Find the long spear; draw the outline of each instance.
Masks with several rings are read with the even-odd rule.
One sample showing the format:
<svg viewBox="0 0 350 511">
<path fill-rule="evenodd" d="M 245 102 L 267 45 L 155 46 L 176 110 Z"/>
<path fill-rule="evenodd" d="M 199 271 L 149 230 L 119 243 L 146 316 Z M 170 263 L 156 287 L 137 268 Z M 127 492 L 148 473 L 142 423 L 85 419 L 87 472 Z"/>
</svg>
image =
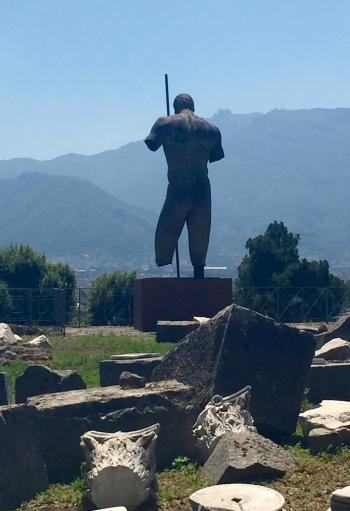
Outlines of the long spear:
<svg viewBox="0 0 350 511">
<path fill-rule="evenodd" d="M 165 84 L 166 98 L 166 102 L 167 116 L 170 116 L 169 94 L 168 78 L 168 74 L 165 74 Z M 178 244 L 177 242 L 175 250 L 176 260 L 176 266 L 177 278 L 180 278 L 180 274 L 179 257 L 179 253 Z"/>
</svg>

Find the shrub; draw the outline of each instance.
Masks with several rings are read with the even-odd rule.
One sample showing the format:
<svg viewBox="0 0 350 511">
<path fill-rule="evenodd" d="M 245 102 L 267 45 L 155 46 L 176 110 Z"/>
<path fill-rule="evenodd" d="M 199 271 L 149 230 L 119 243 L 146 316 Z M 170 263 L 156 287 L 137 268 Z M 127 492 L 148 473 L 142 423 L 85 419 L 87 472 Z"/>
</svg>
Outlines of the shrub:
<svg viewBox="0 0 350 511">
<path fill-rule="evenodd" d="M 125 325 L 129 324 L 131 311 L 131 295 L 134 282 L 136 276 L 136 272 L 129 272 L 115 271 L 111 273 L 105 273 L 96 278 L 93 282 L 90 290 L 89 301 L 89 306 L 92 325 Z"/>
</svg>

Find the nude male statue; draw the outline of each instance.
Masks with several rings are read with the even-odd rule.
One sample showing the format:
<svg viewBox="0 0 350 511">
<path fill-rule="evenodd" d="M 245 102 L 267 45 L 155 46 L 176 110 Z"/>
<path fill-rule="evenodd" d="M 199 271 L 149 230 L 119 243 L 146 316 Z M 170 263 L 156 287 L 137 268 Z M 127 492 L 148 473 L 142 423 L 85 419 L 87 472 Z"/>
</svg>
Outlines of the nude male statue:
<svg viewBox="0 0 350 511">
<path fill-rule="evenodd" d="M 191 262 L 194 268 L 194 278 L 203 278 L 211 225 L 211 192 L 207 164 L 225 158 L 221 143 L 221 135 L 219 129 L 203 119 L 194 114 L 194 101 L 188 94 L 180 94 L 175 99 L 173 103 L 175 114 L 167 117 L 161 117 L 157 120 L 145 142 L 150 151 L 156 151 L 162 144 L 166 158 L 168 167 L 168 186 L 166 198 L 157 225 L 155 241 L 156 262 L 158 266 L 171 264 L 176 246 L 185 223 L 187 224 Z"/>
</svg>

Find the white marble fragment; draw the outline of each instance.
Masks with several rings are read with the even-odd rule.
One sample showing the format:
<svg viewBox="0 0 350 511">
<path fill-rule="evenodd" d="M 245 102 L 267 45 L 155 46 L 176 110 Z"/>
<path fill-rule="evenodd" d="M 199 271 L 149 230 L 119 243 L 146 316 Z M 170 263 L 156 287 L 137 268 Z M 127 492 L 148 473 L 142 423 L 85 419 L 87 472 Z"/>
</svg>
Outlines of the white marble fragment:
<svg viewBox="0 0 350 511">
<path fill-rule="evenodd" d="M 266 487 L 250 484 L 223 484 L 202 489 L 192 494 L 189 499 L 193 511 L 283 511 L 285 500 L 281 494 L 274 490 Z"/>
<path fill-rule="evenodd" d="M 86 462 L 83 468 L 83 475 L 87 484 L 89 497 L 93 504 L 99 508 L 106 508 L 116 505 L 124 506 L 130 511 L 135 509 L 153 496 L 156 489 L 156 478 L 155 471 L 156 467 L 155 454 L 156 443 L 159 429 L 159 423 L 141 430 L 129 432 L 108 433 L 92 431 L 88 432 L 81 437 L 81 444 L 85 456 Z"/>
<path fill-rule="evenodd" d="M 249 404 L 251 393 L 251 387 L 248 386 L 238 392 L 224 398 L 218 395 L 214 396 L 199 415 L 193 429 L 193 434 L 196 440 L 202 461 L 207 459 L 213 451 L 219 440 L 226 432 L 234 432 L 238 433 L 247 432 L 256 432 L 253 419 L 249 411 Z"/>
</svg>

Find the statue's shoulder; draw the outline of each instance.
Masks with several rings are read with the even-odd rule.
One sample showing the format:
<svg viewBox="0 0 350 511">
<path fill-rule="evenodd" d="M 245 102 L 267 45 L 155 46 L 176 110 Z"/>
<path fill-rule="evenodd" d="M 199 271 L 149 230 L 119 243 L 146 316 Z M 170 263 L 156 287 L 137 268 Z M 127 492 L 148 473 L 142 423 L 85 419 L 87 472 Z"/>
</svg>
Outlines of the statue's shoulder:
<svg viewBox="0 0 350 511">
<path fill-rule="evenodd" d="M 195 116 L 198 121 L 197 122 L 201 124 L 204 129 L 214 136 L 220 136 L 220 131 L 218 127 L 210 123 L 210 122 L 203 118 L 196 116 Z"/>
</svg>

